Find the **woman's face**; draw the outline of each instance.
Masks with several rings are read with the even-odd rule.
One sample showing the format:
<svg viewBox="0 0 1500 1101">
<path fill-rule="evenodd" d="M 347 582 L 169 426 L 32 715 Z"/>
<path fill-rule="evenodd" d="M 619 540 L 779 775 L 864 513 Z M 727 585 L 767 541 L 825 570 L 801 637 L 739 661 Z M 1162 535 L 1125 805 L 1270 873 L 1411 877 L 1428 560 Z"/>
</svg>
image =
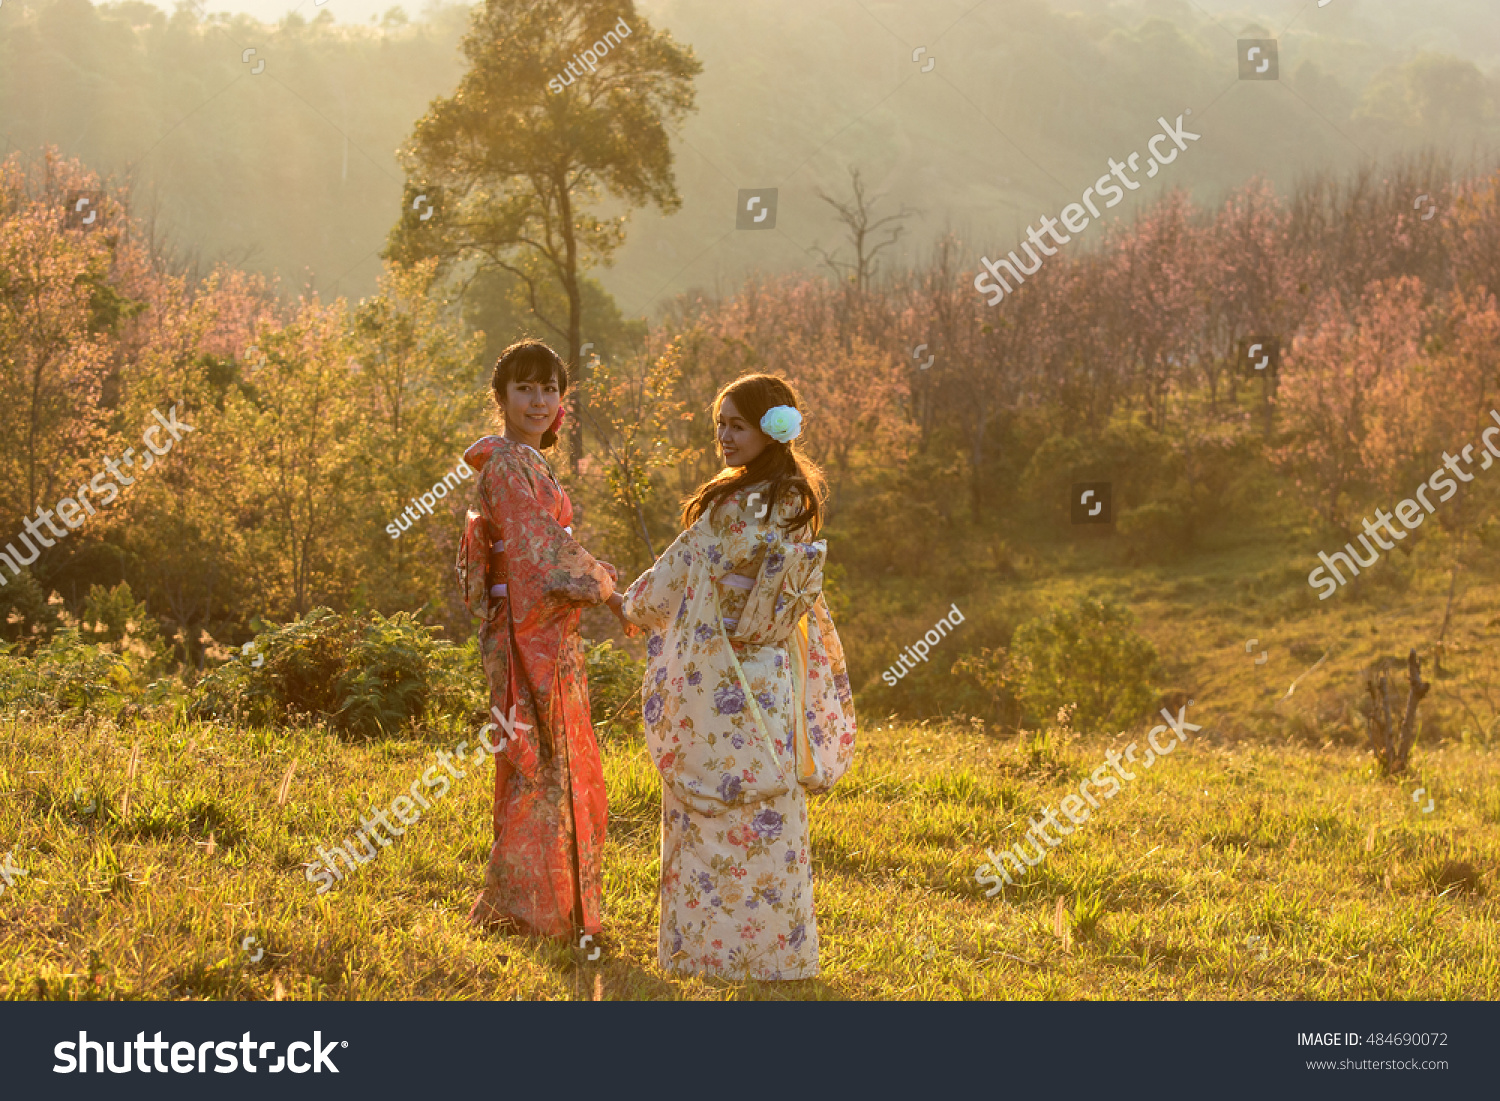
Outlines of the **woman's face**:
<svg viewBox="0 0 1500 1101">
<path fill-rule="evenodd" d="M 737 468 L 746 466 L 759 456 L 771 440 L 756 424 L 752 424 L 740 415 L 731 397 L 725 397 L 721 404 L 717 424 L 717 437 L 722 457 L 727 466 Z"/>
<path fill-rule="evenodd" d="M 560 389 L 555 378 L 546 382 L 510 380 L 507 384 L 507 393 L 503 408 L 507 436 L 536 448 L 540 448 L 541 438 L 556 417 L 561 399 Z"/>
</svg>

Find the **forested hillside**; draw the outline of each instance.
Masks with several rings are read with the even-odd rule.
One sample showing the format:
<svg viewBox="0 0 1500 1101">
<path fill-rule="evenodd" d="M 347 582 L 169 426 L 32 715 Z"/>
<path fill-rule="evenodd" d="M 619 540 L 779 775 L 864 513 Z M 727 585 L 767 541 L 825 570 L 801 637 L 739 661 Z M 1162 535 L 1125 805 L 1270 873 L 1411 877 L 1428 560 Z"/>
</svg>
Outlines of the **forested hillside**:
<svg viewBox="0 0 1500 1101">
<path fill-rule="evenodd" d="M 1404 5 L 1335 4 L 1315 15 L 1206 13 L 1187 3 L 1090 5 L 1088 14 L 1063 12 L 1037 0 L 982 4 L 833 6 L 766 0 L 746 5 L 660 0 L 640 9 L 705 61 L 697 108 L 676 144 L 682 212 L 669 218 L 639 214 L 615 267 L 599 276 L 628 316 L 652 313 L 667 294 L 695 285 L 728 289 L 751 270 L 784 271 L 815 264 L 840 238 L 833 212 L 817 195 L 846 189 L 849 167 L 860 167 L 872 193 L 918 212 L 896 255 L 911 260 L 950 228 L 978 248 L 1012 239 L 1036 215 L 1057 209 L 1151 132 L 1158 116 L 1197 108 L 1204 148 L 1171 181 L 1208 203 L 1258 172 L 1284 190 L 1309 170 L 1337 170 L 1431 142 L 1465 162 L 1496 136 L 1495 20 L 1482 0 L 1450 0 L 1425 21 Z M 274 27 L 181 4 L 169 15 L 139 0 L 93 7 L 85 0 L 60 0 L 28 7 L 13 0 L 0 8 L 0 117 L 6 150 L 56 145 L 106 178 L 133 182 L 132 205 L 185 253 L 280 277 L 284 296 L 310 286 L 325 293 L 366 294 L 374 290 L 385 233 L 400 211 L 403 175 L 394 154 L 431 98 L 452 90 L 462 63 L 456 47 L 468 13 L 461 5 L 430 8 L 424 22 L 390 7 L 375 24 L 307 4 Z M 1280 35 L 1281 82 L 1235 82 L 1234 39 Z M 782 192 L 776 233 L 731 234 L 737 189 L 775 186 Z"/>
</svg>

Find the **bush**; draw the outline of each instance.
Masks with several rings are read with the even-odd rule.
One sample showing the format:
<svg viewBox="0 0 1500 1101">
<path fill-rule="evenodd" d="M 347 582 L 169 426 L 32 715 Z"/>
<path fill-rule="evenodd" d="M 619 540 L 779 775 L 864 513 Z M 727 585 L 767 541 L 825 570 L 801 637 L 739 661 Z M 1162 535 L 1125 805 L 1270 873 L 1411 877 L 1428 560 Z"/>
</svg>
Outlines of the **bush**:
<svg viewBox="0 0 1500 1101">
<path fill-rule="evenodd" d="M 136 600 L 128 583 L 122 581 L 110 590 L 96 584 L 90 586 L 80 618 L 80 636 L 91 642 L 108 644 L 143 660 L 150 673 L 165 672 L 171 663 L 171 651 L 163 639 L 158 622 L 149 613 L 144 603 Z"/>
<path fill-rule="evenodd" d="M 990 685 L 970 675 L 978 654 L 1000 652 L 1018 626 L 1034 611 L 1026 597 L 1003 597 L 984 608 L 975 597 L 959 596 L 955 602 L 945 594 L 924 595 L 920 618 L 908 612 L 887 611 L 878 592 L 874 598 L 861 603 L 862 620 L 872 623 L 865 633 L 874 634 L 873 613 L 878 613 L 885 624 L 881 645 L 850 657 L 851 679 L 859 675 L 856 710 L 872 716 L 898 715 L 905 719 L 969 718 L 1012 728 L 1016 717 Z M 897 665 L 898 640 L 922 638 L 939 614 L 947 614 L 952 603 L 963 604 L 964 621 L 930 651 L 928 662 L 920 662 L 890 685 L 884 674 Z M 867 672 L 876 660 L 885 664 L 883 669 Z M 852 635 L 840 631 L 847 649 Z"/>
<path fill-rule="evenodd" d="M 1151 501 L 1138 507 L 1121 510 L 1117 522 L 1116 529 L 1127 549 L 1129 561 L 1139 563 L 1158 563 L 1170 561 L 1179 556 L 1189 541 L 1189 519 L 1180 509 L 1167 502 Z"/>
<path fill-rule="evenodd" d="M 141 695 L 137 668 L 130 654 L 82 640 L 76 627 L 69 626 L 55 631 L 49 641 L 29 657 L 17 655 L 15 645 L 0 642 L 0 707 L 44 712 L 89 711 L 115 713 Z"/>
<path fill-rule="evenodd" d="M 376 613 L 342 616 L 326 608 L 315 608 L 300 620 L 259 633 L 243 655 L 212 671 L 199 682 L 188 711 L 191 718 L 235 718 L 266 725 L 321 719 L 343 734 L 366 738 L 393 733 L 422 721 L 450 715 L 463 721 L 474 712 L 484 713 L 484 678 L 474 647 L 455 648 L 403 611 L 389 618 Z"/>
<path fill-rule="evenodd" d="M 589 648 L 586 655 L 587 675 L 591 717 L 597 739 L 603 741 L 617 731 L 629 733 L 643 729 L 642 705 L 641 700 L 645 666 L 605 640 Z"/>
<path fill-rule="evenodd" d="M 59 624 L 58 608 L 61 604 L 61 598 L 50 599 L 29 568 L 23 568 L 18 575 L 9 580 L 0 591 L 0 636 L 7 640 L 21 643 L 28 649 L 38 638 L 47 639 Z"/>
<path fill-rule="evenodd" d="M 1039 726 L 1050 721 L 1067 705 L 1077 705 L 1073 721 L 1081 729 L 1109 728 L 1132 723 L 1150 711 L 1156 696 L 1151 683 L 1160 676 L 1159 658 L 1152 644 L 1133 630 L 1133 618 L 1127 609 L 1108 601 L 1080 597 L 1072 606 L 1023 623 L 1016 631 L 1008 650 L 986 651 L 965 668 L 999 699 L 1007 696 L 1019 702 L 1024 724 Z"/>
</svg>

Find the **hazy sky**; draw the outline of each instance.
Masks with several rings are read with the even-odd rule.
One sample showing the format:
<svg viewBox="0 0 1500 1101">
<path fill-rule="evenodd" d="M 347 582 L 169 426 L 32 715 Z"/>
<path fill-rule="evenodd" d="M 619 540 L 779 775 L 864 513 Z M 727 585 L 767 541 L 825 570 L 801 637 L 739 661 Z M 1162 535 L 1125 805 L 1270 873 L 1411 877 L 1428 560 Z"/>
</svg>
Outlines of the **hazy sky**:
<svg viewBox="0 0 1500 1101">
<path fill-rule="evenodd" d="M 377 18 L 392 7 L 399 6 L 414 20 L 420 18 L 425 3 L 421 0 L 403 0 L 327 0 L 320 6 L 313 0 L 204 0 L 203 9 L 206 13 L 225 12 L 246 14 L 267 23 L 276 23 L 288 12 L 295 11 L 310 20 L 326 9 L 339 23 L 367 23 L 373 16 Z M 161 0 L 147 0 L 170 10 L 172 5 Z"/>
</svg>

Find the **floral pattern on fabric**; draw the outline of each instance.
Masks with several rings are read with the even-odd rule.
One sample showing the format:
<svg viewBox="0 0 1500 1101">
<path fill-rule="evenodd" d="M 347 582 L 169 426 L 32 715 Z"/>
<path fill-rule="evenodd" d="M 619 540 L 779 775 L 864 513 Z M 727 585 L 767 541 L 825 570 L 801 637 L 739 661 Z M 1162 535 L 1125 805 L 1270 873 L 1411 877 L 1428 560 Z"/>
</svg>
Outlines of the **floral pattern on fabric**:
<svg viewBox="0 0 1500 1101">
<path fill-rule="evenodd" d="M 591 724 L 585 667 L 577 630 L 583 607 L 605 602 L 615 590 L 613 572 L 586 552 L 564 528 L 572 522 L 572 505 L 540 453 L 503 437 L 485 437 L 466 450 L 465 460 L 477 470 L 477 511 L 470 511 L 459 551 L 458 572 L 468 607 L 481 617 L 479 642 L 494 711 L 516 720 L 513 735 L 498 727 L 485 734 L 492 745 L 505 738 L 503 752 L 515 770 L 503 788 L 497 774 L 492 816 L 493 844 L 475 916 L 488 922 L 512 922 L 524 930 L 572 940 L 576 931 L 599 932 L 602 907 L 602 858 L 607 812 L 602 767 Z M 506 583 L 507 596 L 490 597 L 490 585 Z M 495 541 L 503 541 L 503 554 L 491 556 Z"/>
<path fill-rule="evenodd" d="M 806 978 L 818 974 L 817 930 L 813 905 L 806 792 L 825 790 L 847 771 L 855 748 L 855 719 L 842 650 L 820 591 L 827 543 L 793 541 L 783 527 L 796 508 L 785 500 L 771 519 L 756 518 L 743 490 L 683 534 L 624 595 L 626 617 L 650 629 L 643 699 L 648 747 L 664 780 L 659 955 L 663 968 L 762 980 Z M 730 573 L 755 574 L 749 590 L 724 583 Z"/>
</svg>

